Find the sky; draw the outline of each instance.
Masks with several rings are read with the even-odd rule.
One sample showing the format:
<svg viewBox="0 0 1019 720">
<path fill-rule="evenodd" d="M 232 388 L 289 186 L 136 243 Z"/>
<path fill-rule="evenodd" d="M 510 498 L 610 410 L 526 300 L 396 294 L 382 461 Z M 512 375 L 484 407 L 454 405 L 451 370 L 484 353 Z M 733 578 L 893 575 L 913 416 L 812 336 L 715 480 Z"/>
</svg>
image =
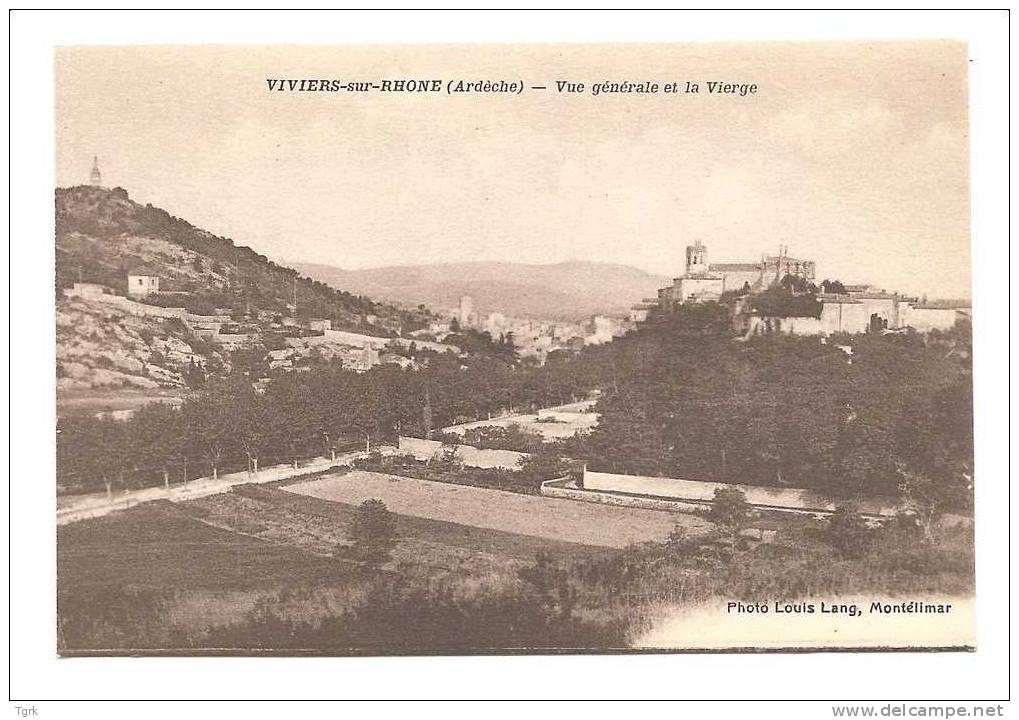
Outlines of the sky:
<svg viewBox="0 0 1019 720">
<path fill-rule="evenodd" d="M 135 201 L 149 203 L 274 258 L 356 268 L 481 260 L 539 263 L 581 260 L 621 263 L 671 277 L 683 274 L 685 246 L 700 239 L 713 261 L 751 261 L 787 245 L 790 256 L 816 260 L 818 276 L 932 297 L 970 297 L 967 72 L 966 47 L 958 42 L 639 45 L 275 46 L 80 47 L 58 49 L 56 59 L 56 176 L 58 186 L 86 184 L 93 156 L 98 154 L 104 185 L 124 187 Z M 522 94 L 282 93 L 268 91 L 267 78 L 320 78 L 362 81 L 407 78 L 522 81 L 526 88 Z M 592 83 L 627 81 L 699 83 L 701 93 L 591 95 Z M 708 81 L 757 84 L 758 92 L 744 96 L 706 93 Z M 585 83 L 583 94 L 557 93 L 556 80 Z"/>
</svg>

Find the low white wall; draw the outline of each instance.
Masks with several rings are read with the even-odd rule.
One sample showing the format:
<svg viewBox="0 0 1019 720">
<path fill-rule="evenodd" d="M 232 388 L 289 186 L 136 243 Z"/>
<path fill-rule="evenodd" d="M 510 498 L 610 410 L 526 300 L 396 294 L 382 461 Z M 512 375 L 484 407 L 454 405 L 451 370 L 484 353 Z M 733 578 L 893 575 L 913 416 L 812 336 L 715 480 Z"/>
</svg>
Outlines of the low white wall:
<svg viewBox="0 0 1019 720">
<path fill-rule="evenodd" d="M 585 469 L 583 485 L 585 490 L 596 490 L 692 501 L 711 502 L 716 489 L 735 487 L 745 493 L 747 502 L 757 506 L 796 510 L 834 511 L 838 503 L 811 490 L 774 488 L 759 486 L 738 485 L 660 477 L 641 476 L 589 471 Z M 878 498 L 857 503 L 860 512 L 877 515 L 894 515 L 896 510 L 895 503 L 888 499 Z"/>
<path fill-rule="evenodd" d="M 564 486 L 565 478 L 544 482 L 541 487 L 541 492 L 543 496 L 604 504 L 618 506 L 667 511 L 679 511 L 688 512 L 706 508 L 706 504 L 688 501 L 648 498 L 597 492 L 584 489 L 578 489 L 570 485 Z"/>
<path fill-rule="evenodd" d="M 518 470 L 522 459 L 528 457 L 527 453 L 504 450 L 480 449 L 470 445 L 456 445 L 457 451 L 457 459 L 465 465 L 480 468 L 498 468 L 512 470 Z M 401 436 L 398 440 L 399 453 L 412 455 L 415 459 L 425 461 L 429 460 L 443 449 L 444 444 L 438 441 Z"/>
</svg>

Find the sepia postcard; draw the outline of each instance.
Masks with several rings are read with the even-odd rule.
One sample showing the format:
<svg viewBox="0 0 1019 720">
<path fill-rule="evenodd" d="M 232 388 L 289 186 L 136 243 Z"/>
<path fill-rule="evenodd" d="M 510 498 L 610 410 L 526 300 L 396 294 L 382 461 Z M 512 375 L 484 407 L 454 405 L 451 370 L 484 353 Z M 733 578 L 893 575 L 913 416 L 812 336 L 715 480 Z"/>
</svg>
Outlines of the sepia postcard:
<svg viewBox="0 0 1019 720">
<path fill-rule="evenodd" d="M 56 653 L 60 655 L 398 655 L 573 654 L 939 649 L 976 649 L 968 57 L 964 41 L 913 40 L 670 44 L 204 45 L 62 46 L 55 51 Z"/>
</svg>

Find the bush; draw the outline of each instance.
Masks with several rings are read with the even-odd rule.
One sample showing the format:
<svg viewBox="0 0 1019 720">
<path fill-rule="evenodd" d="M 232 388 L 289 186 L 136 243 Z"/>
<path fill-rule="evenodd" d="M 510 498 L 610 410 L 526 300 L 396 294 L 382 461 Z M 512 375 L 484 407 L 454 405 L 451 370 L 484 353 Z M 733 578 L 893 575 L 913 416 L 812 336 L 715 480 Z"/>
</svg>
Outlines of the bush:
<svg viewBox="0 0 1019 720">
<path fill-rule="evenodd" d="M 749 513 L 749 507 L 744 493 L 736 488 L 719 488 L 715 490 L 713 499 L 708 518 L 718 526 L 729 543 L 731 554 L 735 555 L 741 532 L 747 524 Z"/>
<path fill-rule="evenodd" d="M 541 452 L 534 453 L 522 458 L 519 462 L 520 472 L 526 477 L 539 485 L 544 481 L 561 478 L 570 472 L 569 464 L 557 455 L 546 450 Z"/>
<path fill-rule="evenodd" d="M 358 508 L 353 521 L 348 531 L 348 539 L 352 542 L 351 551 L 356 559 L 371 567 L 377 567 L 388 559 L 397 542 L 396 517 L 389 511 L 384 502 L 377 499 L 365 500 Z"/>
<path fill-rule="evenodd" d="M 829 519 L 827 531 L 827 538 L 830 543 L 843 557 L 852 558 L 858 558 L 864 555 L 870 544 L 870 533 L 862 516 L 849 506 L 839 506 Z"/>
</svg>

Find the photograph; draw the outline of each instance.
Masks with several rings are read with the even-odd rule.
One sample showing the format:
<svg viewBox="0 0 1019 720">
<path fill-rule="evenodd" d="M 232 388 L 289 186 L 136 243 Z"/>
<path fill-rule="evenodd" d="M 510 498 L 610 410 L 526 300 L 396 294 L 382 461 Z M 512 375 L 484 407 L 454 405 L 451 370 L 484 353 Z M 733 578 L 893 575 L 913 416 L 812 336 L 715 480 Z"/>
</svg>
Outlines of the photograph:
<svg viewBox="0 0 1019 720">
<path fill-rule="evenodd" d="M 59 655 L 504 655 L 939 649 L 975 649 L 974 469 L 967 44 L 950 40 L 850 42 L 556 44 L 64 46 L 55 49 L 56 651 Z"/>
</svg>

